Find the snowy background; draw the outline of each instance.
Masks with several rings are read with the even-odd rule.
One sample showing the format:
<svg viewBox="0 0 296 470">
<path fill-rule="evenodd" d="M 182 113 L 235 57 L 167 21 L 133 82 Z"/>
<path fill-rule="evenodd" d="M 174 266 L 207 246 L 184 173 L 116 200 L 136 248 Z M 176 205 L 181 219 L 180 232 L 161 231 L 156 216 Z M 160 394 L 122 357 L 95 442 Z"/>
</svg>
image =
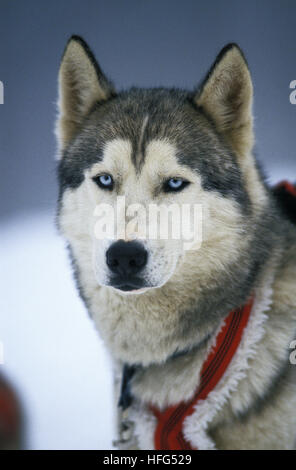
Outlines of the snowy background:
<svg viewBox="0 0 296 470">
<path fill-rule="evenodd" d="M 1 288 L 0 305 L 0 339 L 4 346 L 4 364 L 0 368 L 14 385 L 19 394 L 26 417 L 26 447 L 37 449 L 110 449 L 114 431 L 113 427 L 111 374 L 107 356 L 91 321 L 88 317 L 74 286 L 64 244 L 56 232 L 53 216 L 36 215 L 13 219 L 0 226 L 0 284 Z"/>
</svg>

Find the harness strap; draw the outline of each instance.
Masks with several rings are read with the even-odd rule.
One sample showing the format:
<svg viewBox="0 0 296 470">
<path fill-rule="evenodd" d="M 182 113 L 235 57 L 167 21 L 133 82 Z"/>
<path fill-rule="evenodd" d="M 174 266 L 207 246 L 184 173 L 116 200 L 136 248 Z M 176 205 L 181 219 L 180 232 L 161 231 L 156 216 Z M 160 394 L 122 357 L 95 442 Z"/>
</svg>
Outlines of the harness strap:
<svg viewBox="0 0 296 470">
<path fill-rule="evenodd" d="M 216 386 L 224 374 L 234 355 L 240 343 L 244 329 L 247 324 L 252 308 L 254 299 L 252 298 L 245 306 L 234 311 L 230 312 L 217 336 L 215 345 L 212 349 L 203 365 L 201 372 L 200 383 L 193 397 L 190 401 L 180 403 L 162 410 L 152 406 L 150 408 L 153 412 L 157 420 L 157 424 L 154 437 L 155 450 L 195 450 L 183 435 L 183 426 L 185 418 L 193 413 L 199 400 L 205 400 L 208 395 Z"/>
</svg>

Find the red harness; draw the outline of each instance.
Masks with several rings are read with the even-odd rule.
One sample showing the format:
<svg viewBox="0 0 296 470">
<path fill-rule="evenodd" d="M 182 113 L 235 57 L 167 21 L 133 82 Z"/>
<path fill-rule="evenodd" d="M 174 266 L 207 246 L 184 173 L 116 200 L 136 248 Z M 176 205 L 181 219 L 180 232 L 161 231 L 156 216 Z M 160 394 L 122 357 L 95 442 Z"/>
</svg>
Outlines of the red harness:
<svg viewBox="0 0 296 470">
<path fill-rule="evenodd" d="M 195 450 L 183 435 L 183 426 L 185 418 L 193 413 L 196 405 L 199 400 L 204 400 L 208 395 L 216 386 L 225 372 L 233 357 L 240 343 L 244 329 L 248 322 L 253 303 L 253 298 L 245 306 L 230 313 L 217 336 L 215 346 L 211 351 L 202 367 L 200 383 L 192 399 L 187 402 L 182 402 L 174 406 L 171 406 L 162 411 L 154 407 L 151 408 L 157 420 L 157 424 L 154 437 L 155 450 Z"/>
<path fill-rule="evenodd" d="M 20 444 L 21 422 L 21 411 L 16 397 L 13 391 L 0 374 L 0 449 L 12 446 L 13 448 Z"/>
<path fill-rule="evenodd" d="M 288 181 L 283 181 L 279 183 L 278 183 L 275 189 L 283 189 L 286 193 L 291 195 L 295 197 L 296 197 L 296 185 L 291 183 Z"/>
</svg>

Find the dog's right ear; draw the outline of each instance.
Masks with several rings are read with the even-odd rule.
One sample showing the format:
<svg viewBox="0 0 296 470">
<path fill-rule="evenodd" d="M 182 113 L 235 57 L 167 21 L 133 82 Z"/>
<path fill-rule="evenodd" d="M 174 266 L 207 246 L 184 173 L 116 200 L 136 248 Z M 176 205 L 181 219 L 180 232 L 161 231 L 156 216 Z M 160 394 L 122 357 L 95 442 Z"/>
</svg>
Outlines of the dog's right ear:
<svg viewBox="0 0 296 470">
<path fill-rule="evenodd" d="M 68 42 L 63 55 L 59 73 L 59 97 L 58 104 L 59 116 L 57 121 L 56 132 L 58 140 L 60 154 L 77 132 L 81 126 L 83 120 L 95 103 L 105 101 L 115 94 L 113 86 L 104 75 L 99 66 L 93 54 L 83 39 L 78 36 L 72 36 Z"/>
</svg>

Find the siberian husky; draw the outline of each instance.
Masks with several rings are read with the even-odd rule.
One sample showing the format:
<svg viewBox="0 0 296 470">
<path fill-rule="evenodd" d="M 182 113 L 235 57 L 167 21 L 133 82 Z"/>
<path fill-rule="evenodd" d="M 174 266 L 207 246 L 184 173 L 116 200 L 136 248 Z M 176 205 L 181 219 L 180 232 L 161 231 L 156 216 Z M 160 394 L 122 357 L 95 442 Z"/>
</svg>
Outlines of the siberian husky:
<svg viewBox="0 0 296 470">
<path fill-rule="evenodd" d="M 253 154 L 254 139 L 252 110 L 253 90 L 250 73 L 244 56 L 238 45 L 230 44 L 222 50 L 205 78 L 194 91 L 162 88 L 133 88 L 118 93 L 103 73 L 93 54 L 82 38 L 73 35 L 66 46 L 59 72 L 59 114 L 56 130 L 59 147 L 58 177 L 59 181 L 58 226 L 68 244 L 79 292 L 112 358 L 114 366 L 115 399 L 118 410 L 118 433 L 116 447 L 123 449 L 291 449 L 295 446 L 296 423 L 296 388 L 291 354 L 296 334 L 296 228 L 282 210 L 264 178 Z M 202 237 L 185 249 L 184 238 L 141 236 L 141 223 L 135 216 L 127 231 L 124 221 L 122 230 L 101 238 L 95 233 L 101 206 L 111 207 L 117 215 L 119 197 L 125 204 L 124 212 L 137 205 L 147 211 L 151 205 L 180 207 L 198 205 L 201 209 Z M 217 363 L 217 344 L 222 333 L 234 347 L 226 367 Z M 208 360 L 216 383 L 203 395 L 197 395 Z M 232 311 L 234 321 L 240 312 L 247 312 L 242 329 L 231 338 L 227 320 Z M 108 218 L 118 230 L 119 223 L 110 212 Z"/>
</svg>

